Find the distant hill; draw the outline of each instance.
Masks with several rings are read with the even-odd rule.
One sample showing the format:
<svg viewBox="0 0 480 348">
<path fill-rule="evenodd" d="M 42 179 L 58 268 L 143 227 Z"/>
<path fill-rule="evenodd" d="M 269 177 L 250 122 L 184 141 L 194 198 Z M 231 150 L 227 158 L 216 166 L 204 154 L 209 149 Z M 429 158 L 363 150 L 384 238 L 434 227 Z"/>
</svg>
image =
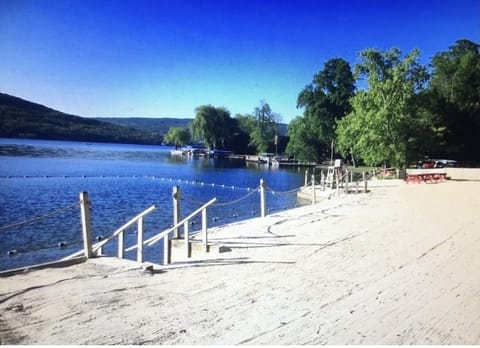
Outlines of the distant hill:
<svg viewBox="0 0 480 348">
<path fill-rule="evenodd" d="M 37 139 L 83 141 L 106 142 L 125 143 L 148 144 L 162 144 L 163 137 L 153 133 L 139 130 L 133 128 L 100 121 L 95 119 L 66 114 L 39 104 L 6 94 L 0 92 L 0 137 L 32 138 Z"/>
<path fill-rule="evenodd" d="M 188 128 L 189 124 L 194 120 L 191 118 L 165 118 L 167 117 L 159 118 L 133 117 L 98 117 L 94 119 L 101 121 L 128 127 L 139 130 L 153 133 L 159 135 L 165 135 L 168 131 L 170 127 Z"/>
<path fill-rule="evenodd" d="M 127 117 L 123 118 L 117 117 L 98 117 L 94 119 L 104 122 L 108 122 L 113 124 L 125 126 L 144 131 L 149 131 L 162 136 L 166 134 L 170 127 L 176 127 L 188 129 L 189 125 L 193 120 L 193 118 L 156 118 L 134 117 Z M 279 124 L 280 131 L 280 135 L 285 136 L 288 134 L 288 125 L 283 123 Z"/>
<path fill-rule="evenodd" d="M 88 118 L 64 113 L 42 105 L 0 92 L 0 137 L 13 138 L 24 138 L 56 140 L 86 141 L 143 144 L 161 144 L 164 136 L 171 127 L 188 128 L 193 118 L 176 118 L 114 117 L 108 117 Z M 280 124 L 280 135 L 287 136 L 287 124 Z"/>
</svg>

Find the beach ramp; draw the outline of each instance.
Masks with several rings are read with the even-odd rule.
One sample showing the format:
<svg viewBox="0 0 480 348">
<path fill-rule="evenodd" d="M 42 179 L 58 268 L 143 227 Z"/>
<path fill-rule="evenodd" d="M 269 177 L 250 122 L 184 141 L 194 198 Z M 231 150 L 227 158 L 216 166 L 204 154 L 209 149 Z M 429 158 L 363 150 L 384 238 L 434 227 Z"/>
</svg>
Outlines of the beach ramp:
<svg viewBox="0 0 480 348">
<path fill-rule="evenodd" d="M 439 185 L 418 185 L 402 184 L 390 187 L 371 187 L 370 193 L 337 197 L 312 205 L 238 223 L 212 232 L 209 241 L 228 245 L 231 251 L 222 253 L 207 253 L 194 260 L 181 261 L 147 270 L 136 262 L 114 258 L 95 258 L 83 263 L 63 268 L 37 270 L 0 279 L 0 344 L 209 344 L 438 344 L 480 344 L 480 219 L 480 182 L 445 182 Z"/>
</svg>

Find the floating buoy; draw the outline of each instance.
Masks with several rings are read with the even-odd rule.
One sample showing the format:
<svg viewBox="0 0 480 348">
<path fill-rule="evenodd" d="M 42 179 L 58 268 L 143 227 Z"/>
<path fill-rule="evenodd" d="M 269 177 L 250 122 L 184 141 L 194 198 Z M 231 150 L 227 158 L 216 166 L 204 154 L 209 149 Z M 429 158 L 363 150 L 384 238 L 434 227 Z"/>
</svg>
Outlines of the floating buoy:
<svg viewBox="0 0 480 348">
<path fill-rule="evenodd" d="M 197 223 L 194 221 L 190 221 L 190 225 L 193 225 Z"/>
<path fill-rule="evenodd" d="M 231 216 L 233 217 L 237 217 L 240 216 L 236 213 L 235 213 Z"/>
<path fill-rule="evenodd" d="M 9 250 L 7 253 L 7 255 L 12 256 L 12 255 L 16 255 L 18 252 L 18 251 L 14 249 L 15 250 Z"/>
<path fill-rule="evenodd" d="M 213 220 L 214 221 L 218 221 L 218 217 L 214 217 Z"/>
<path fill-rule="evenodd" d="M 251 214 L 254 215 L 256 214 L 256 211 L 252 211 Z"/>
<path fill-rule="evenodd" d="M 58 245 L 58 247 L 63 248 L 61 247 L 66 247 L 67 245 L 67 243 L 65 242 L 60 242 L 56 245 Z"/>
<path fill-rule="evenodd" d="M 99 241 L 103 240 L 104 238 L 104 236 L 96 236 L 96 240 Z"/>
</svg>

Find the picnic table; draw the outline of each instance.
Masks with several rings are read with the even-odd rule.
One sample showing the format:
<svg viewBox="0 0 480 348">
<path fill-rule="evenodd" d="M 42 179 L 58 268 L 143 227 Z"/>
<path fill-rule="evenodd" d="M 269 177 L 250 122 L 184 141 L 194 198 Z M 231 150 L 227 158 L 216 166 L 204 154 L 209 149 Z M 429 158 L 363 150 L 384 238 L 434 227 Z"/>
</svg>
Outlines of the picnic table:
<svg viewBox="0 0 480 348">
<path fill-rule="evenodd" d="M 430 168 L 426 169 L 406 169 L 406 176 L 405 183 L 421 183 L 423 182 L 428 183 L 433 183 L 442 182 L 446 180 L 446 172 L 445 168 Z"/>
</svg>

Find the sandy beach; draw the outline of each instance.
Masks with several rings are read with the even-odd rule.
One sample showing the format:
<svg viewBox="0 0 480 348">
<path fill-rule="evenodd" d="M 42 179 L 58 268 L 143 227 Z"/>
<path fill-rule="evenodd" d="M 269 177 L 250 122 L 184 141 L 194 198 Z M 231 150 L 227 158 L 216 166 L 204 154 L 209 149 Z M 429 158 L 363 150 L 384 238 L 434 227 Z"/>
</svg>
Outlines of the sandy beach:
<svg viewBox="0 0 480 348">
<path fill-rule="evenodd" d="M 219 228 L 210 237 L 211 244 L 229 247 L 231 251 L 222 253 L 212 252 L 192 260 L 182 260 L 166 267 L 156 266 L 152 274 L 134 262 L 112 258 L 98 258 L 70 267 L 39 270 L 0 279 L 0 344 L 7 344 L 349 344 L 480 344 L 480 182 L 449 181 L 437 184 L 403 184 L 372 188 L 369 194 L 356 194 L 325 200 L 314 206 L 308 206 Z"/>
</svg>

